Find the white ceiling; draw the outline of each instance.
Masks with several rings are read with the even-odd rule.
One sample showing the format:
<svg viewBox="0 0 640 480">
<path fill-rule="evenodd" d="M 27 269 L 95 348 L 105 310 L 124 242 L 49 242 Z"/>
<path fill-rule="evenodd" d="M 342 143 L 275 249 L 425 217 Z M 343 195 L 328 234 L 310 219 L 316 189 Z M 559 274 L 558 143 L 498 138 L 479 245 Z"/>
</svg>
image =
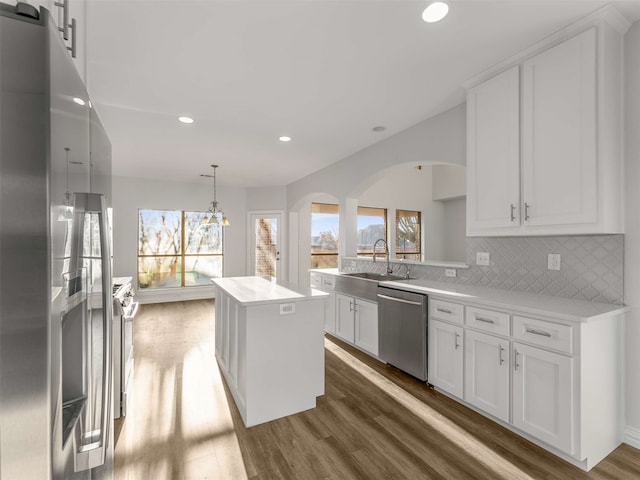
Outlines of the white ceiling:
<svg viewBox="0 0 640 480">
<path fill-rule="evenodd" d="M 287 184 L 464 101 L 463 82 L 608 2 L 596 0 L 554 0 L 450 1 L 450 14 L 439 24 L 426 24 L 420 14 L 429 1 L 381 0 L 262 0 L 202 1 L 180 0 L 89 0 L 87 8 L 87 84 L 113 145 L 113 168 L 116 175 L 200 182 L 200 173 L 211 173 L 210 163 L 219 164 L 218 183 L 241 186 L 270 186 Z M 640 19 L 640 0 L 611 2 L 632 21 Z M 179 114 L 195 117 L 193 126 L 177 122 Z M 280 135 L 290 135 L 294 140 L 286 144 L 278 141 Z M 387 126 L 386 132 L 374 133 L 373 126 Z"/>
</svg>

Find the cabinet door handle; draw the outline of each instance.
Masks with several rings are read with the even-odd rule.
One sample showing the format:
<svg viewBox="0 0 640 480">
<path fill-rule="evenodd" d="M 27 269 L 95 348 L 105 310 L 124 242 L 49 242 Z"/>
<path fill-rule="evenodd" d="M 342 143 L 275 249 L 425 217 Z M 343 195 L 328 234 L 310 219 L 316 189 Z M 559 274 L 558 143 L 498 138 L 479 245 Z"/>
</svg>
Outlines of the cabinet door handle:
<svg viewBox="0 0 640 480">
<path fill-rule="evenodd" d="M 475 319 L 478 321 L 491 324 L 495 324 L 495 322 L 494 320 L 481 317 L 476 317 Z"/>
<path fill-rule="evenodd" d="M 513 222 L 515 221 L 515 210 L 516 206 L 514 204 L 510 204 L 510 221 Z"/>
<path fill-rule="evenodd" d="M 532 207 L 527 203 L 525 201 L 525 221 L 528 221 L 530 218 L 529 212 L 529 208 Z"/>
<path fill-rule="evenodd" d="M 519 351 L 518 353 L 517 349 L 514 349 L 514 354 L 515 358 L 514 365 L 514 370 L 517 371 L 519 366 L 518 360 L 519 356 Z"/>
<path fill-rule="evenodd" d="M 451 310 L 438 307 L 436 307 L 436 311 L 448 314 L 452 314 L 452 312 Z"/>
<path fill-rule="evenodd" d="M 551 338 L 551 333 L 543 331 L 541 331 L 533 329 L 525 328 L 526 333 L 543 336 Z"/>
<path fill-rule="evenodd" d="M 460 346 L 459 342 L 458 344 L 458 339 L 460 335 L 457 333 L 455 333 L 455 349 L 458 349 Z"/>
<path fill-rule="evenodd" d="M 353 302 L 351 301 L 349 302 L 350 308 L 350 312 L 353 312 Z"/>
<path fill-rule="evenodd" d="M 503 365 L 504 361 L 503 355 L 504 349 L 505 348 L 501 345 L 499 345 L 499 365 Z"/>
</svg>

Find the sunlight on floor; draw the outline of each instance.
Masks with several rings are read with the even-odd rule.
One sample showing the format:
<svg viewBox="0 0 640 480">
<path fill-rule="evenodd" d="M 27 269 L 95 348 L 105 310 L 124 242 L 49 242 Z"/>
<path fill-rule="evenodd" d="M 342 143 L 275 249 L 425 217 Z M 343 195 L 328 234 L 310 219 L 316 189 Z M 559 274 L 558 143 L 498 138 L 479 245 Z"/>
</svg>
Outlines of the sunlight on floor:
<svg viewBox="0 0 640 480">
<path fill-rule="evenodd" d="M 146 479 L 161 480 L 246 479 L 247 475 L 219 371 L 213 356 L 213 342 L 209 338 L 185 352 L 182 359 L 176 358 L 175 364 L 161 363 L 145 357 L 137 359 L 135 380 L 133 396 L 123 429 L 116 448 L 116 480 L 139 480 Z"/>
<path fill-rule="evenodd" d="M 438 430 L 450 440 L 456 443 L 477 460 L 495 472 L 497 478 L 513 480 L 533 480 L 533 478 L 471 436 L 465 431 L 418 399 L 345 351 L 325 337 L 325 348 L 345 363 L 393 398 L 399 403 L 432 427 Z"/>
</svg>

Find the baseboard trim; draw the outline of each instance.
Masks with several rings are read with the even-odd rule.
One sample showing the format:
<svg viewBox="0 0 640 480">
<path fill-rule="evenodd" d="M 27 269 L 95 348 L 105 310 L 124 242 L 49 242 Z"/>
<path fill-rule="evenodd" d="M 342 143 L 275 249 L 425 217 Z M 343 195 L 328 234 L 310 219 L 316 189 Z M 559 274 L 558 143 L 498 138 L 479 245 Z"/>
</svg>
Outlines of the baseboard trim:
<svg viewBox="0 0 640 480">
<path fill-rule="evenodd" d="M 168 302 L 185 301 L 205 299 L 211 299 L 215 297 L 215 288 L 212 284 L 211 286 L 193 287 L 145 290 L 136 290 L 135 300 L 142 304 L 163 303 Z"/>
<path fill-rule="evenodd" d="M 640 449 L 640 429 L 628 426 L 624 430 L 624 437 L 623 442 L 633 447 Z"/>
</svg>

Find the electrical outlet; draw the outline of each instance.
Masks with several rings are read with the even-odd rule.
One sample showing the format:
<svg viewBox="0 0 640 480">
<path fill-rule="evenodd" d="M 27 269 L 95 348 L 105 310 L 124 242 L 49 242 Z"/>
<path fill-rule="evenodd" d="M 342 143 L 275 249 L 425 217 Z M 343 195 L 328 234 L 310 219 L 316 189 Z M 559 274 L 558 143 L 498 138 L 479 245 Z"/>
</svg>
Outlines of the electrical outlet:
<svg viewBox="0 0 640 480">
<path fill-rule="evenodd" d="M 445 269 L 445 276 L 448 277 L 456 277 L 456 269 Z"/>
<path fill-rule="evenodd" d="M 490 264 L 490 254 L 487 252 L 477 252 L 476 255 L 476 264 L 478 265 L 485 266 L 489 266 Z"/>
<path fill-rule="evenodd" d="M 548 254 L 548 270 L 557 270 L 557 271 L 561 270 L 561 255 L 559 254 Z"/>
</svg>

